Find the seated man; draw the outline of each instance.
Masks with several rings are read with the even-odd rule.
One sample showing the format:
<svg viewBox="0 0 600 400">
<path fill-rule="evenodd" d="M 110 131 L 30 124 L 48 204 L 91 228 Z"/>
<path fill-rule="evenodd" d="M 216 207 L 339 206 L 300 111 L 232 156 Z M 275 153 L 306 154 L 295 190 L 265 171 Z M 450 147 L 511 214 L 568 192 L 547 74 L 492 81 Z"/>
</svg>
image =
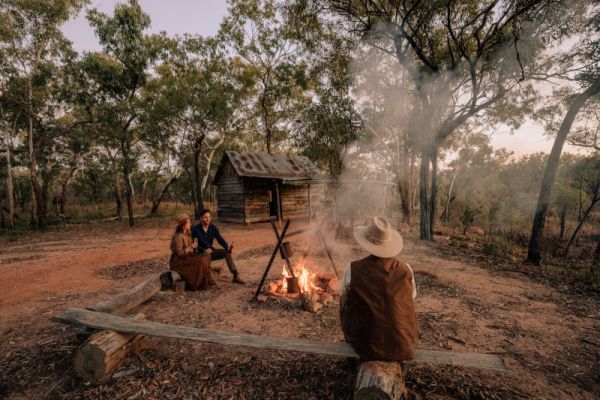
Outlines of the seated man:
<svg viewBox="0 0 600 400">
<path fill-rule="evenodd" d="M 385 218 L 375 217 L 369 226 L 355 227 L 354 232 L 355 239 L 370 255 L 360 260 L 351 262 L 344 274 L 341 290 L 341 320 L 346 341 L 352 344 L 362 360 L 404 361 L 414 358 L 416 349 L 415 342 L 417 331 L 417 320 L 413 300 L 416 296 L 416 291 L 413 272 L 409 265 L 394 258 L 403 249 L 403 240 L 398 231 L 392 229 L 389 222 Z"/>
<path fill-rule="evenodd" d="M 201 218 L 201 222 L 193 227 L 192 232 L 192 238 L 198 240 L 198 245 L 194 252 L 197 253 L 204 253 L 209 254 L 211 260 L 219 260 L 225 258 L 228 267 L 233 276 L 233 283 L 244 284 L 245 282 L 240 278 L 231 254 L 233 245 L 230 246 L 223 238 L 215 225 L 211 221 L 211 212 L 207 209 L 203 209 L 200 214 Z M 213 242 L 215 238 L 224 249 L 215 249 L 213 246 Z"/>
</svg>

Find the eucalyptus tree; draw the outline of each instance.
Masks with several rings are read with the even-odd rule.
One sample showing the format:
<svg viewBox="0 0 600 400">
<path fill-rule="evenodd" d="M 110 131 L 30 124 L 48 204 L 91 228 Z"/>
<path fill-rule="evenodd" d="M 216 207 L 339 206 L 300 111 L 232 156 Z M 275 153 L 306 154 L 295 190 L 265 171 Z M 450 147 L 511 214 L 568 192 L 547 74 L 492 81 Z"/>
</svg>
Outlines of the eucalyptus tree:
<svg viewBox="0 0 600 400">
<path fill-rule="evenodd" d="M 5 154 L 6 170 L 6 192 L 8 219 L 8 228 L 14 228 L 15 220 L 14 184 L 13 171 L 13 151 L 17 142 L 17 137 L 18 123 L 20 116 L 20 112 L 10 109 L 10 104 L 3 104 L 2 96 L 0 96 L 0 142 L 3 146 L 2 150 Z"/>
<path fill-rule="evenodd" d="M 558 127 L 550 126 L 551 132 L 556 132 L 556 137 L 553 144 L 543 176 L 532 226 L 528 250 L 527 260 L 538 266 L 541 261 L 541 238 L 543 233 L 545 216 L 548 208 L 557 171 L 559 167 L 562 150 L 574 123 L 580 112 L 587 104 L 592 103 L 592 107 L 598 109 L 600 86 L 600 2 L 596 0 L 591 0 L 586 15 L 589 17 L 585 20 L 577 42 L 570 51 L 560 54 L 550 60 L 555 67 L 545 75 L 561 77 L 573 81 L 579 87 L 579 91 L 566 97 L 566 110 Z M 597 138 L 597 133 L 590 136 L 586 134 L 587 128 L 579 129 L 573 140 L 583 145 L 594 147 L 594 138 Z"/>
<path fill-rule="evenodd" d="M 250 110 L 248 127 L 252 126 L 261 139 L 263 149 L 270 153 L 282 142 L 286 140 L 290 128 L 298 114 L 298 105 L 304 101 L 304 93 L 306 80 L 304 75 L 305 67 L 300 56 L 301 50 L 286 26 L 280 5 L 274 0 L 230 0 L 228 14 L 224 19 L 217 37 L 224 42 L 230 50 L 246 64 L 254 82 L 253 92 L 253 106 Z"/>
<path fill-rule="evenodd" d="M 583 225 L 596 205 L 596 204 L 600 203 L 600 155 L 596 154 L 579 161 L 573 168 L 572 172 L 574 180 L 582 183 L 582 188 L 587 198 L 587 204 L 568 242 L 564 252 L 565 257 L 568 254 L 571 247 L 578 235 Z"/>
<path fill-rule="evenodd" d="M 165 62 L 156 68 L 156 78 L 146 89 L 144 94 L 146 111 L 144 117 L 143 139 L 151 146 L 157 146 L 159 141 L 174 154 L 178 164 L 190 179 L 190 186 L 197 219 L 204 206 L 203 199 L 210 175 L 214 168 L 214 156 L 224 143 L 231 144 L 240 137 L 241 129 L 251 117 L 248 94 L 254 84 L 249 67 L 238 58 L 229 56 L 220 41 L 214 38 L 205 38 L 189 35 L 169 43 L 169 56 Z"/>
<path fill-rule="evenodd" d="M 86 2 L 82 0 L 32 1 L 2 0 L 0 6 L 3 22 L 0 36 L 1 70 L 8 75 L 3 76 L 1 93 L 5 102 L 10 102 L 24 118 L 27 135 L 28 157 L 32 190 L 32 224 L 42 227 L 47 226 L 47 193 L 50 179 L 55 171 L 56 163 L 53 159 L 55 142 L 57 138 L 89 120 L 87 116 L 82 120 L 74 120 L 64 116 L 71 113 L 78 105 L 72 101 L 71 95 L 74 89 L 69 76 L 70 70 L 69 65 L 73 64 L 76 56 L 60 29 L 61 25 L 78 12 Z"/>
<path fill-rule="evenodd" d="M 307 68 L 306 72 L 307 90 L 310 101 L 305 102 L 295 123 L 292 136 L 295 147 L 299 149 L 301 153 L 315 161 L 317 165 L 327 171 L 336 182 L 344 171 L 345 161 L 349 148 L 362 134 L 362 120 L 356 108 L 355 102 L 351 95 L 351 87 L 354 81 L 351 71 L 351 52 L 353 47 L 352 43 L 336 36 L 328 27 L 323 26 L 316 39 L 320 41 L 318 48 L 309 49 L 314 53 L 306 56 Z M 302 31 L 302 26 L 296 27 Z M 309 33 L 305 31 L 301 34 Z"/>
<path fill-rule="evenodd" d="M 64 217 L 66 213 L 66 208 L 68 200 L 69 189 L 77 174 L 83 171 L 85 167 L 85 158 L 94 148 L 95 144 L 93 134 L 93 126 L 90 130 L 88 126 L 79 126 L 58 139 L 55 147 L 56 161 L 60 170 L 57 176 L 57 193 L 55 197 L 57 205 L 57 212 L 60 216 Z"/>
<path fill-rule="evenodd" d="M 92 106 L 98 121 L 107 125 L 103 132 L 114 137 L 119 149 L 125 191 L 129 225 L 134 226 L 133 201 L 133 188 L 131 182 L 131 174 L 134 168 L 136 153 L 136 147 L 139 143 L 138 130 L 138 123 L 143 110 L 143 102 L 140 98 L 140 93 L 151 78 L 150 71 L 157 61 L 165 42 L 159 35 L 151 35 L 144 33 L 150 27 L 150 18 L 142 9 L 136 0 L 130 0 L 124 4 L 117 4 L 111 16 L 95 10 L 88 11 L 87 17 L 103 48 L 102 52 L 90 53 L 86 54 L 83 61 L 83 67 L 92 84 L 91 91 L 94 95 Z"/>
<path fill-rule="evenodd" d="M 547 6 L 548 1 L 501 1 L 497 0 L 458 2 L 453 1 L 439 2 L 406 1 L 402 2 L 316 0 L 312 2 L 331 12 L 350 33 L 359 35 L 367 44 L 395 58 L 409 79 L 419 112 L 409 116 L 420 129 L 418 145 L 420 156 L 419 191 L 420 239 L 431 240 L 433 231 L 432 205 L 436 203 L 438 151 L 442 143 L 468 120 L 489 110 L 492 106 L 505 108 L 518 106 L 514 98 L 507 100 L 507 93 L 520 88 L 519 84 L 528 73 L 540 43 L 530 38 L 542 35 L 542 29 L 552 29 L 551 19 L 555 17 L 556 9 Z"/>
</svg>

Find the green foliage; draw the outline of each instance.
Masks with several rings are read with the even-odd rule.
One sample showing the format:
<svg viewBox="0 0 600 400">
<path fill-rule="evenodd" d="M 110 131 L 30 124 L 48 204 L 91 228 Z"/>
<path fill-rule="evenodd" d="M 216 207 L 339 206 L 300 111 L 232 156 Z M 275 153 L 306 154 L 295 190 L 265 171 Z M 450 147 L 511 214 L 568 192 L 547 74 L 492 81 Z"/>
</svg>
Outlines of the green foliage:
<svg viewBox="0 0 600 400">
<path fill-rule="evenodd" d="M 480 213 L 481 215 L 481 210 L 477 208 L 472 208 L 468 205 L 463 211 L 460 220 L 463 225 L 463 234 L 466 234 L 467 230 L 469 227 L 471 225 L 475 222 L 476 218 Z"/>
<path fill-rule="evenodd" d="M 288 126 L 298 116 L 301 105 L 308 100 L 304 92 L 309 84 L 306 72 L 307 67 L 300 56 L 301 50 L 284 23 L 280 9 L 274 0 L 234 0 L 229 3 L 228 14 L 223 21 L 218 36 L 220 40 L 246 64 L 246 78 L 253 83 L 251 98 L 249 102 L 249 111 L 254 116 L 245 127 L 249 134 L 253 134 L 263 142 L 259 149 L 271 152 L 288 138 Z"/>
</svg>

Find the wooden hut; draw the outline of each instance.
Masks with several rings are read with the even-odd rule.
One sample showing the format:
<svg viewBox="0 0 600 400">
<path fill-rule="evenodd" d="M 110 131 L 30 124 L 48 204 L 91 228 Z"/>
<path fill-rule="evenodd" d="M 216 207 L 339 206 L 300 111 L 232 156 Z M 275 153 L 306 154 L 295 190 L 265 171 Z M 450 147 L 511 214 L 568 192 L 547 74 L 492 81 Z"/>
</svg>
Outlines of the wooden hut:
<svg viewBox="0 0 600 400">
<path fill-rule="evenodd" d="M 267 221 L 273 219 L 286 219 L 311 218 L 313 211 L 322 200 L 327 180 L 322 176 L 317 175 L 317 168 L 307 157 L 279 154 L 227 151 L 221 161 L 213 182 L 217 189 L 217 214 L 220 221 L 247 223 Z"/>
</svg>

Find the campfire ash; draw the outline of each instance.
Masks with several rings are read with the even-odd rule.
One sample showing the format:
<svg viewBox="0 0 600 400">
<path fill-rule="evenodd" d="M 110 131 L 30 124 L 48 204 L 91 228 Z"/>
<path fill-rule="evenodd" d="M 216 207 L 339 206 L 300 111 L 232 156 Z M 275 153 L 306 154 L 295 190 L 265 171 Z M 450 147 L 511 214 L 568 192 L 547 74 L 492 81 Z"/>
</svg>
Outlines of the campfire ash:
<svg viewBox="0 0 600 400">
<path fill-rule="evenodd" d="M 292 301 L 300 298 L 301 294 L 306 298 L 309 311 L 316 312 L 339 296 L 339 281 L 335 274 L 331 273 L 311 272 L 305 265 L 301 264 L 294 268 L 294 273 L 295 277 L 292 277 L 284 264 L 282 271 L 282 277 L 270 282 L 265 286 L 264 293 L 268 296 L 286 299 Z"/>
</svg>

